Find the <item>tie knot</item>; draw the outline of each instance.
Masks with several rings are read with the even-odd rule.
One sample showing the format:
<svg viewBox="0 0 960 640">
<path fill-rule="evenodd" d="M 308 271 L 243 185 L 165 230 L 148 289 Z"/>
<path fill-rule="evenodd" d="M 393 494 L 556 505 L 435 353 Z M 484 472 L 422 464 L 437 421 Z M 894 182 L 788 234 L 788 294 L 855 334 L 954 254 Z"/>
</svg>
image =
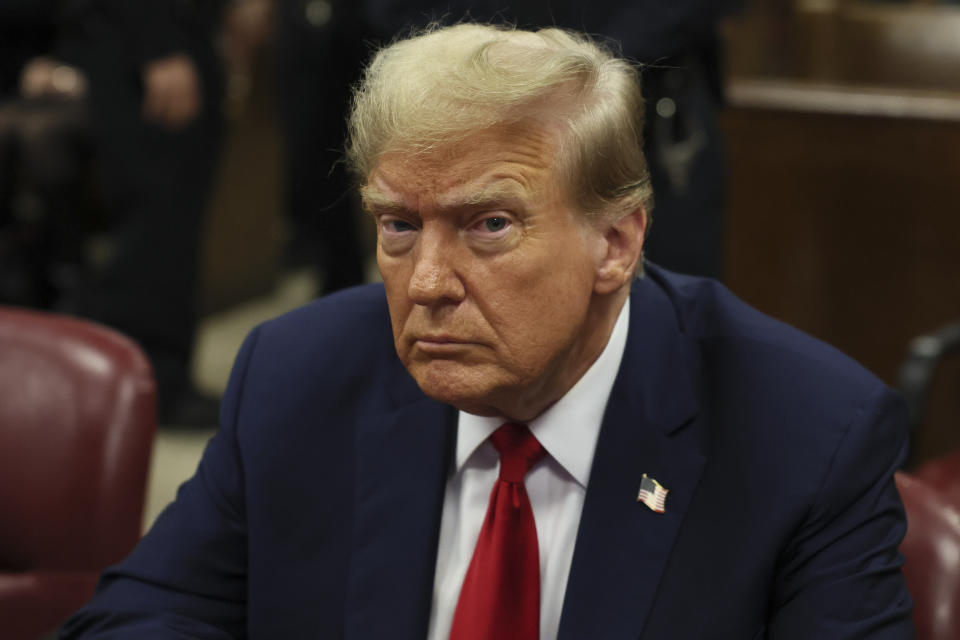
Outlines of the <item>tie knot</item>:
<svg viewBox="0 0 960 640">
<path fill-rule="evenodd" d="M 526 425 L 515 423 L 506 423 L 496 430 L 491 436 L 491 440 L 500 455 L 500 480 L 515 483 L 522 483 L 526 474 L 545 454 L 545 450 Z"/>
</svg>

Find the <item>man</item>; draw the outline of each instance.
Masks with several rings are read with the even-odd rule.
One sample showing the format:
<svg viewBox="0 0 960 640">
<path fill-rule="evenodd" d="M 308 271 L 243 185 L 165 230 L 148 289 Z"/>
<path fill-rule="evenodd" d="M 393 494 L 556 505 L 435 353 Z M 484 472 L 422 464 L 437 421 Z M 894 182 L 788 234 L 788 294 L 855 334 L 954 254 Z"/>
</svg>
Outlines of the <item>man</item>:
<svg viewBox="0 0 960 640">
<path fill-rule="evenodd" d="M 224 404 L 221 424 L 196 473 L 127 561 L 106 573 L 97 596 L 66 628 L 66 637 L 261 638 L 910 638 L 910 601 L 900 573 L 904 514 L 891 477 L 904 451 L 902 406 L 877 379 L 832 349 L 751 310 L 715 282 L 674 275 L 640 260 L 652 199 L 640 144 L 642 103 L 634 69 L 587 41 L 556 29 L 532 33 L 465 24 L 399 41 L 376 55 L 355 97 L 348 156 L 378 230 L 378 261 L 385 283 L 333 295 L 257 328 L 241 349 Z"/>
</svg>

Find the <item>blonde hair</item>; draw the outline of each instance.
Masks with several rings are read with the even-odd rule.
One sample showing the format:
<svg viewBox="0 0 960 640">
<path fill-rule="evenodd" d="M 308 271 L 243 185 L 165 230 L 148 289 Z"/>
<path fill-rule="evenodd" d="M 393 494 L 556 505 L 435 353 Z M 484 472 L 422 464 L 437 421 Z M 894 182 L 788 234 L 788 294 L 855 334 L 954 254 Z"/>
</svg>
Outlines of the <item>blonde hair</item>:
<svg viewBox="0 0 960 640">
<path fill-rule="evenodd" d="M 462 140 L 479 131 L 503 125 L 530 124 L 558 123 L 563 131 L 555 163 L 563 170 L 570 197 L 586 215 L 618 218 L 641 206 L 652 209 L 652 189 L 642 149 L 643 103 L 637 69 L 585 36 L 554 28 L 530 32 L 509 27 L 466 23 L 447 27 L 434 26 L 382 49 L 373 58 L 354 94 L 348 129 L 347 161 L 356 178 L 363 184 L 382 156 L 393 152 L 423 154 Z"/>
</svg>

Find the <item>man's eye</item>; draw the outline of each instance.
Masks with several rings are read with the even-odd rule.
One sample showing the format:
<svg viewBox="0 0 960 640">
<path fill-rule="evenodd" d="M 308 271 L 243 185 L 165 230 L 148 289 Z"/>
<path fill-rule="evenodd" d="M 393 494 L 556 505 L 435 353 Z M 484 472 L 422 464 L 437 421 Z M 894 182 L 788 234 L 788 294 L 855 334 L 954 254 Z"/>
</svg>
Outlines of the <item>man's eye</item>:
<svg viewBox="0 0 960 640">
<path fill-rule="evenodd" d="M 484 219 L 484 225 L 487 231 L 495 232 L 500 231 L 508 226 L 509 222 L 506 218 L 498 217 Z"/>
<path fill-rule="evenodd" d="M 410 223 L 403 220 L 395 219 L 384 221 L 382 224 L 383 228 L 388 232 L 395 233 L 400 233 L 410 231 L 414 231 L 415 227 Z"/>
</svg>

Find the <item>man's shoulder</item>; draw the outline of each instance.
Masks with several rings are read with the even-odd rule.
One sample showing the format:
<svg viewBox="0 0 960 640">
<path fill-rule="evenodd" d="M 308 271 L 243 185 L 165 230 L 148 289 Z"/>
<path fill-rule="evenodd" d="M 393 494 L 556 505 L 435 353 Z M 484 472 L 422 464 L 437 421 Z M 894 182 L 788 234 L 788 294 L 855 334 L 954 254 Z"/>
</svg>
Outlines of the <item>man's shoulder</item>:
<svg viewBox="0 0 960 640">
<path fill-rule="evenodd" d="M 377 335 L 390 337 L 389 315 L 382 283 L 376 283 L 346 289 L 324 296 L 267 321 L 260 326 L 261 339 L 279 343 L 296 342 L 301 346 L 316 344 L 327 346 L 341 345 L 346 340 L 363 336 L 374 339 Z M 367 340 L 363 340 L 351 346 L 362 348 Z"/>
<path fill-rule="evenodd" d="M 693 383 L 703 418 L 710 423 L 711 437 L 720 448 L 744 440 L 753 443 L 742 450 L 743 455 L 756 454 L 781 460 L 783 469 L 793 469 L 795 464 L 825 468 L 845 437 L 851 445 L 867 443 L 877 437 L 872 423 L 883 415 L 902 416 L 902 402 L 876 375 L 836 348 L 751 307 L 714 280 L 681 276 L 654 269 L 649 276 L 670 300 L 687 347 Z M 887 429 L 892 448 L 899 445 L 902 427 Z"/>
<path fill-rule="evenodd" d="M 779 371 L 795 386 L 801 386 L 805 382 L 820 388 L 856 394 L 873 391 L 883 384 L 871 371 L 837 348 L 801 330 L 758 310 L 739 298 L 722 284 L 714 280 L 677 274 L 655 267 L 650 272 L 650 276 L 669 298 L 677 314 L 678 322 L 686 338 L 696 343 L 703 357 L 723 367 L 734 367 L 747 380 L 758 382 Z"/>
<path fill-rule="evenodd" d="M 811 505 L 823 477 L 842 478 L 854 474 L 864 457 L 874 456 L 895 468 L 907 434 L 903 401 L 870 371 L 834 347 L 749 306 L 716 281 L 675 275 L 657 268 L 650 271 L 652 282 L 671 302 L 680 329 L 699 410 L 699 420 L 716 468 L 752 483 L 766 483 L 798 496 L 797 505 Z M 797 478 L 820 478 L 804 487 L 796 485 Z"/>
<path fill-rule="evenodd" d="M 329 372 L 334 368 L 341 378 L 354 370 L 359 372 L 370 367 L 377 360 L 395 357 L 390 321 L 382 284 L 371 284 L 344 290 L 325 296 L 263 323 L 253 330 L 247 340 L 251 368 L 273 372 L 280 376 L 311 374 L 320 371 Z"/>
</svg>

